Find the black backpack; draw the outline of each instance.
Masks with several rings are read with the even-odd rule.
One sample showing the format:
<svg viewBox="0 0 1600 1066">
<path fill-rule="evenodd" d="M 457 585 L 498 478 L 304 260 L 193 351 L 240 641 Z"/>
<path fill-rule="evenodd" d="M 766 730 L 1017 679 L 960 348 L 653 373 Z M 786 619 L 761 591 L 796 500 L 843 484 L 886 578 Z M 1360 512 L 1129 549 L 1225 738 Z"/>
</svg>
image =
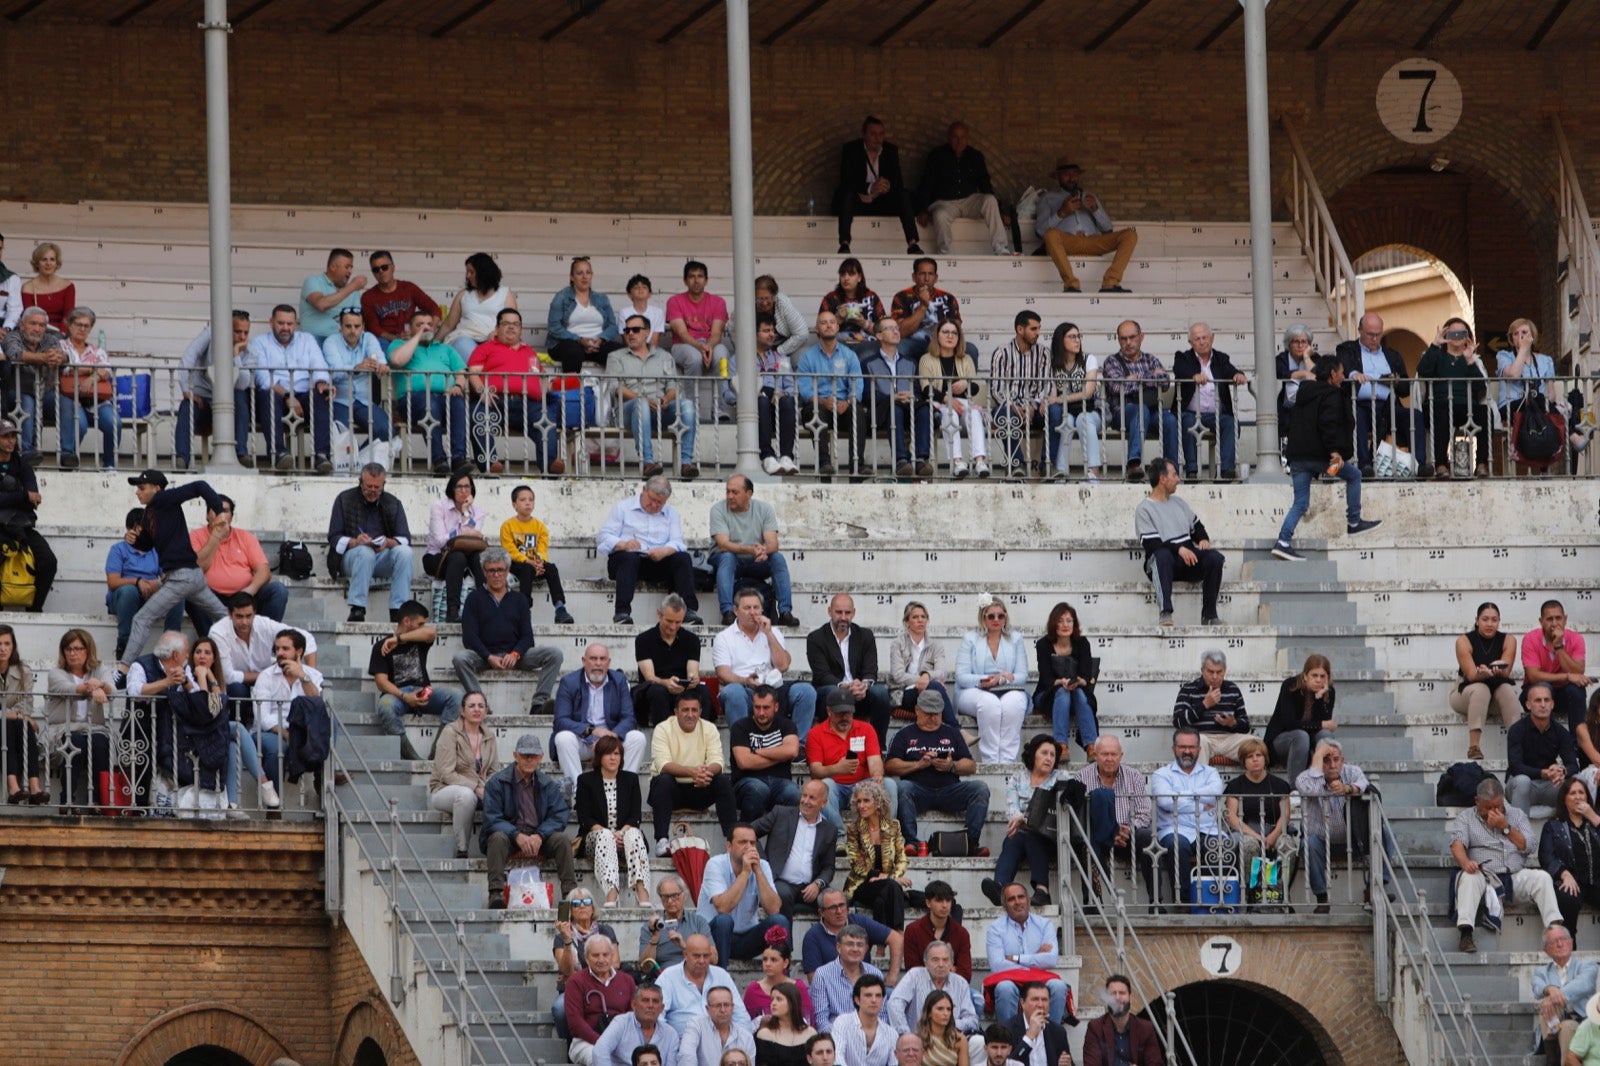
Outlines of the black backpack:
<svg viewBox="0 0 1600 1066">
<path fill-rule="evenodd" d="M 1486 778 L 1498 780 L 1498 776 L 1484 770 L 1479 763 L 1470 761 L 1452 764 L 1441 776 L 1436 788 L 1436 803 L 1440 806 L 1474 806 L 1475 794 L 1479 785 Z"/>
<path fill-rule="evenodd" d="M 314 573 L 313 557 L 307 545 L 301 541 L 286 541 L 280 545 L 278 561 L 279 572 L 283 576 L 299 580 L 309 579 Z"/>
<path fill-rule="evenodd" d="M 1520 404 L 1516 413 L 1515 444 L 1517 453 L 1525 459 L 1537 461 L 1551 459 L 1560 452 L 1563 444 L 1562 435 L 1549 415 L 1547 406 L 1542 395 L 1532 394 Z"/>
</svg>

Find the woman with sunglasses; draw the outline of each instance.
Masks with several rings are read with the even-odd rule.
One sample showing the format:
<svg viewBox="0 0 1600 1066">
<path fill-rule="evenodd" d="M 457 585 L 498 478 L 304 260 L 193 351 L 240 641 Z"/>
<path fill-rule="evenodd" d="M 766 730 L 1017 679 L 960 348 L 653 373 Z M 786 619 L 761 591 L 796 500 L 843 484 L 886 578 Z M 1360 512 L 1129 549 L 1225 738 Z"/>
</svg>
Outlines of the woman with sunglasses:
<svg viewBox="0 0 1600 1066">
<path fill-rule="evenodd" d="M 1452 445 L 1455 437 L 1468 437 L 1475 442 L 1473 474 L 1487 476 L 1489 415 L 1486 398 L 1487 373 L 1479 356 L 1471 327 L 1463 318 L 1451 317 L 1439 328 L 1432 343 L 1423 354 L 1417 368 L 1417 380 L 1428 383 L 1428 412 L 1436 479 L 1450 479 L 1452 468 Z"/>
<path fill-rule="evenodd" d="M 571 890 L 566 897 L 570 918 L 556 921 L 553 945 L 553 955 L 557 968 L 557 996 L 552 1007 L 557 1036 L 570 1041 L 571 1035 L 567 1025 L 564 994 L 569 977 L 586 965 L 584 950 L 586 942 L 596 934 L 604 934 L 614 946 L 620 943 L 614 930 L 608 923 L 598 921 L 593 891 L 580 887 Z"/>
<path fill-rule="evenodd" d="M 980 761 L 987 763 L 1008 763 L 1018 760 L 1021 743 L 1021 728 L 1029 707 L 1027 688 L 1029 668 L 1025 639 L 1010 628 L 1008 610 L 1002 600 L 993 597 L 979 609 L 980 628 L 965 634 L 956 664 L 957 710 L 976 717 Z"/>
</svg>

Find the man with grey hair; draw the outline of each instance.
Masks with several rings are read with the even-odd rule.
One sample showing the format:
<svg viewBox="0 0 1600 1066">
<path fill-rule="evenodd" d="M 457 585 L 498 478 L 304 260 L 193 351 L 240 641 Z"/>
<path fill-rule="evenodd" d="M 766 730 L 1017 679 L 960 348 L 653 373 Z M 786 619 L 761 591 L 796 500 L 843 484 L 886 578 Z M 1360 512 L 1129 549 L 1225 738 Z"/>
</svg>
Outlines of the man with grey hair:
<svg viewBox="0 0 1600 1066">
<path fill-rule="evenodd" d="M 213 387 L 210 370 L 214 364 L 216 346 L 212 342 L 211 324 L 207 322 L 181 356 L 183 398 L 177 410 L 174 437 L 175 460 L 179 471 L 187 470 L 191 460 L 194 434 L 210 435 L 213 425 Z M 236 377 L 231 386 L 234 398 L 235 448 L 241 466 L 254 467 L 254 459 L 249 450 L 253 396 L 250 371 L 241 369 L 249 342 L 251 321 L 249 311 L 234 309 L 231 321 L 231 344 Z"/>
<path fill-rule="evenodd" d="M 561 678 L 556 694 L 551 745 L 560 768 L 567 780 L 569 794 L 574 794 L 583 764 L 592 761 L 594 747 L 602 736 L 614 736 L 622 740 L 624 755 L 623 769 L 637 774 L 650 743 L 650 732 L 637 726 L 632 698 L 623 670 L 612 668 L 609 647 L 596 641 L 584 648 L 581 668 Z"/>
<path fill-rule="evenodd" d="M 398 622 L 400 606 L 411 597 L 410 588 L 414 561 L 410 546 L 410 534 L 404 507 L 399 499 L 385 490 L 387 472 L 381 464 L 369 463 L 360 468 L 358 485 L 343 491 L 335 498 L 330 518 L 328 536 L 330 577 L 345 576 L 348 581 L 346 600 L 350 607 L 347 622 L 365 622 L 369 588 L 373 579 L 387 577 L 390 581 L 390 622 Z"/>
<path fill-rule="evenodd" d="M 1295 790 L 1302 796 L 1303 825 L 1306 837 L 1308 879 L 1318 902 L 1313 913 L 1328 914 L 1327 869 L 1330 856 L 1342 854 L 1365 854 L 1369 822 L 1364 798 L 1369 786 L 1362 769 L 1344 760 L 1341 744 L 1333 740 L 1322 740 L 1312 754 L 1309 766 L 1294 781 Z M 1392 860 L 1397 850 L 1386 825 L 1382 831 L 1385 850 Z M 1382 877 L 1386 888 L 1392 879 L 1385 864 Z"/>
<path fill-rule="evenodd" d="M 1205 765 L 1220 756 L 1235 764 L 1240 763 L 1239 748 L 1251 735 L 1243 694 L 1238 685 L 1226 679 L 1227 661 L 1225 653 L 1219 649 L 1207 649 L 1202 656 L 1200 676 L 1180 685 L 1174 705 L 1173 722 L 1175 727 L 1195 729 L 1201 739 L 1200 760 Z"/>
<path fill-rule="evenodd" d="M 619 970 L 617 946 L 604 932 L 596 932 L 583 941 L 582 950 L 585 966 L 568 976 L 564 990 L 565 1002 L 571 1006 L 564 1012 L 566 1025 L 571 1034 L 568 1059 L 579 1066 L 593 1066 L 595 1048 L 603 1028 L 609 1025 L 608 1019 L 622 1015 L 631 1008 L 635 986 L 633 978 Z"/>
<path fill-rule="evenodd" d="M 693 909 L 685 909 L 689 901 L 683 881 L 673 875 L 667 875 L 657 882 L 657 895 L 661 909 L 650 921 L 641 927 L 639 936 L 641 969 L 649 962 L 654 970 L 664 969 L 682 962 L 686 938 L 697 934 L 711 938 L 710 922 Z"/>
<path fill-rule="evenodd" d="M 68 358 L 61 346 L 65 336 L 49 325 L 49 316 L 44 308 L 33 306 L 22 311 L 15 328 L 6 333 L 0 344 L 0 400 L 6 413 L 21 409 L 22 457 L 31 465 L 37 465 L 40 457 L 37 446 L 39 421 L 45 413 L 55 409 L 57 393 L 54 388 L 39 391 L 37 378 L 41 370 L 48 372 L 67 364 Z M 40 409 L 40 397 L 45 409 Z"/>
<path fill-rule="evenodd" d="M 462 611 L 462 650 L 451 662 L 467 694 L 483 691 L 477 672 L 485 668 L 538 672 L 537 688 L 528 713 L 535 714 L 552 702 L 564 656 L 559 648 L 534 646 L 528 598 L 509 586 L 510 555 L 502 548 L 490 547 L 481 554 L 480 563 L 485 585 L 470 592 Z"/>
<path fill-rule="evenodd" d="M 1527 868 L 1527 851 L 1534 841 L 1530 822 L 1525 812 L 1507 805 L 1500 781 L 1488 777 L 1477 787 L 1474 806 L 1461 811 L 1452 823 L 1450 852 L 1458 868 L 1452 910 L 1460 934 L 1458 950 L 1466 954 L 1477 951 L 1472 927 L 1477 923 L 1480 905 L 1489 891 L 1497 892 L 1503 904 L 1516 901 L 1533 903 L 1539 909 L 1542 922 L 1547 927 L 1563 922 L 1551 875 L 1543 870 Z M 1491 928 L 1498 928 L 1499 907 L 1489 908 Z"/>
<path fill-rule="evenodd" d="M 933 941 L 924 951 L 921 965 L 908 970 L 896 986 L 886 1005 L 886 1018 L 901 1033 L 915 1033 L 925 1001 L 933 991 L 944 991 L 951 996 L 953 1010 L 953 1023 L 958 1030 L 969 1038 L 969 1062 L 977 1063 L 983 1055 L 982 1025 L 973 1005 L 970 986 L 962 976 L 954 971 L 954 948 L 944 941 Z"/>
<path fill-rule="evenodd" d="M 668 502 L 673 491 L 669 478 L 659 474 L 647 480 L 639 495 L 617 502 L 596 535 L 597 552 L 607 558 L 607 572 L 616 585 L 613 624 L 632 624 L 631 606 L 635 589 L 640 579 L 669 586 L 688 605 L 687 624 L 702 625 L 694 582 L 692 559 L 683 538 L 681 516 Z"/>
<path fill-rule="evenodd" d="M 537 862 L 541 857 L 554 859 L 563 894 L 577 888 L 572 837 L 566 830 L 571 810 L 561 786 L 540 772 L 544 752 L 539 737 L 527 732 L 518 738 L 513 750 L 513 763 L 494 774 L 484 786 L 484 814 L 480 832 L 480 849 L 487 858 L 488 906 L 492 909 L 505 909 L 506 867 L 514 852 L 522 863 Z"/>
<path fill-rule="evenodd" d="M 678 593 L 667 593 L 657 609 L 657 624 L 636 635 L 634 643 L 634 656 L 639 679 L 632 691 L 636 718 L 642 725 L 653 726 L 672 717 L 672 704 L 678 695 L 690 688 L 701 689 L 703 706 L 710 706 L 710 695 L 702 689 L 700 678 L 701 641 L 698 635 L 683 627 L 689 608 Z"/>
<path fill-rule="evenodd" d="M 813 1001 L 815 1024 L 819 1032 L 829 1032 L 835 1019 L 854 1011 L 853 990 L 856 983 L 864 974 L 882 978 L 882 971 L 866 960 L 869 937 L 865 928 L 856 924 L 848 924 L 838 933 L 836 944 L 838 955 L 834 960 L 818 967 L 813 974 L 810 991 Z"/>
<path fill-rule="evenodd" d="M 1384 343 L 1385 327 L 1380 315 L 1368 311 L 1358 322 L 1358 338 L 1341 342 L 1334 352 L 1344 371 L 1355 401 L 1356 441 L 1356 458 L 1362 477 L 1367 478 L 1374 476 L 1374 439 L 1381 445 L 1395 446 L 1403 453 L 1410 449 L 1412 412 L 1397 402 L 1411 394 L 1410 378 L 1404 359 L 1398 351 Z"/>
<path fill-rule="evenodd" d="M 1190 348 L 1175 354 L 1172 372 L 1177 385 L 1177 405 L 1181 422 L 1181 439 L 1185 477 L 1193 479 L 1198 475 L 1198 431 L 1211 430 L 1217 439 L 1220 456 L 1220 480 L 1229 481 L 1237 479 L 1236 454 L 1237 430 L 1234 400 L 1235 387 L 1247 384 L 1246 375 L 1234 366 L 1226 353 L 1214 350 L 1214 333 L 1206 322 L 1194 322 L 1188 332 Z"/>
<path fill-rule="evenodd" d="M 734 1019 L 735 990 L 723 987 L 714 987 L 707 990 L 705 996 L 705 1012 L 695 1017 L 681 1036 L 682 1040 L 679 1050 L 679 1062 L 684 1066 L 718 1066 L 726 1051 L 739 1048 L 746 1054 L 747 1062 L 754 1064 L 756 1052 L 753 1033 L 748 1022 L 740 1023 Z"/>
<path fill-rule="evenodd" d="M 1571 932 L 1563 926 L 1551 926 L 1544 934 L 1543 949 L 1548 961 L 1535 969 L 1531 976 L 1532 997 L 1537 1006 L 1536 1035 L 1536 1050 L 1542 1050 L 1550 1066 L 1561 1066 L 1579 1024 L 1583 1021 L 1586 1004 L 1595 993 L 1600 976 L 1600 964 L 1592 959 L 1574 958 L 1575 943 Z"/>
</svg>

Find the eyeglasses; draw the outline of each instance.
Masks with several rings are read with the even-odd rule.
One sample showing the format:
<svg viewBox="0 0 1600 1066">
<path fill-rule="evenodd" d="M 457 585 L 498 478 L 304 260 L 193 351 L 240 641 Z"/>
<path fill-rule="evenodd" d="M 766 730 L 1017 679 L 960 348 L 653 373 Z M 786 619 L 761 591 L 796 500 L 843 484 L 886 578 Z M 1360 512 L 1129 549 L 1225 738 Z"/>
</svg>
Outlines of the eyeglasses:
<svg viewBox="0 0 1600 1066">
<path fill-rule="evenodd" d="M 485 574 L 498 573 L 507 573 L 510 568 L 503 566 L 486 566 L 481 568 Z"/>
<path fill-rule="evenodd" d="M 642 327 L 627 326 L 622 330 L 626 334 L 645 333 L 649 332 L 649 327 Z"/>
<path fill-rule="evenodd" d="M 1082 336 L 1081 332 L 1073 331 L 1074 332 L 1069 332 L 1063 335 L 1063 339 L 1081 340 Z"/>
<path fill-rule="evenodd" d="M 831 910 L 844 908 L 848 905 L 844 900 L 833 904 L 828 904 L 821 907 L 822 910 Z"/>
<path fill-rule="evenodd" d="M 996 612 L 991 612 L 984 615 L 984 620 L 995 620 L 1004 621 L 1007 617 L 1004 613 Z"/>
</svg>

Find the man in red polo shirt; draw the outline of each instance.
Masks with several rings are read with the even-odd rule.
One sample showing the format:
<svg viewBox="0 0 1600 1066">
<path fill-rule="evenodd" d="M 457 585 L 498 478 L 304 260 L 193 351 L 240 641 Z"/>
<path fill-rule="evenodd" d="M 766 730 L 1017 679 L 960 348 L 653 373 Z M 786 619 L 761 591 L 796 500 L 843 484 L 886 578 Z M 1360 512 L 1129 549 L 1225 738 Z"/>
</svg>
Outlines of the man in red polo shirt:
<svg viewBox="0 0 1600 1066">
<path fill-rule="evenodd" d="M 855 700 L 846 686 L 838 686 L 827 697 L 827 721 L 815 726 L 807 734 L 805 750 L 811 776 L 828 784 L 829 794 L 823 813 L 842 833 L 844 828 L 840 812 L 849 804 L 854 785 L 869 778 L 878 780 L 887 792 L 891 812 L 898 811 L 898 781 L 884 776 L 884 764 L 876 731 L 870 724 L 854 721 Z"/>
<path fill-rule="evenodd" d="M 557 457 L 558 433 L 554 425 L 542 424 L 544 387 L 541 377 L 543 370 L 536 349 L 522 342 L 523 318 L 515 308 L 504 308 L 498 313 L 495 334 L 475 348 L 468 362 L 468 382 L 475 398 L 471 420 L 475 460 L 490 472 L 499 473 L 504 465 L 495 456 L 495 432 L 498 427 L 522 432 L 533 440 L 536 468 L 554 474 L 564 473 L 564 463 Z"/>
</svg>

